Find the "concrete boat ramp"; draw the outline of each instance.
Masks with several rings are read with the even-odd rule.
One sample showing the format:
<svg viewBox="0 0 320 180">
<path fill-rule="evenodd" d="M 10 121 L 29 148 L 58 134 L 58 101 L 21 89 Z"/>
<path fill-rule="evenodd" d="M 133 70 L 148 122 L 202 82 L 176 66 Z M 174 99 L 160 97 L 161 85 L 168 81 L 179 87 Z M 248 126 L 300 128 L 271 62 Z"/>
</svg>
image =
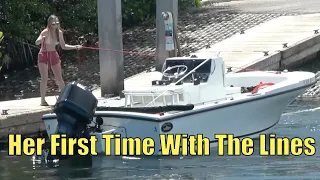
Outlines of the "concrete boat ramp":
<svg viewBox="0 0 320 180">
<path fill-rule="evenodd" d="M 291 16 L 282 16 L 242 32 L 214 45 L 205 49 L 200 50 L 199 52 L 212 53 L 220 52 L 220 56 L 224 58 L 226 66 L 233 67 L 235 72 L 246 69 L 265 70 L 283 69 L 292 66 L 305 62 L 304 60 L 312 59 L 320 49 L 319 29 L 320 27 L 320 14 L 309 14 L 311 15 Z"/>
<path fill-rule="evenodd" d="M 320 34 L 318 31 L 320 27 L 320 14 L 308 14 L 310 15 L 288 16 L 282 16 L 237 34 L 221 42 L 217 43 L 197 52 L 202 52 L 215 54 L 219 52 L 223 58 L 227 67 L 232 67 L 232 71 L 243 71 L 248 69 L 261 70 L 271 70 L 282 69 L 305 62 L 314 58 L 320 49 Z M 0 102 L 0 109 L 5 110 L 9 109 L 6 114 L 0 116 L 0 139 L 6 139 L 9 133 L 32 134 L 46 130 L 40 116 L 44 114 L 52 112 L 51 107 L 44 107 L 40 106 L 40 98 L 25 99 Z M 136 86 L 143 86 L 148 85 L 154 77 L 144 76 L 144 73 L 125 79 L 125 88 Z M 119 101 L 110 99 L 99 98 L 99 105 L 104 106 L 120 106 L 124 105 L 124 100 Z M 54 105 L 57 97 L 52 96 L 47 98 L 49 105 Z M 97 97 L 101 96 L 100 90 L 97 90 L 92 93 Z"/>
</svg>

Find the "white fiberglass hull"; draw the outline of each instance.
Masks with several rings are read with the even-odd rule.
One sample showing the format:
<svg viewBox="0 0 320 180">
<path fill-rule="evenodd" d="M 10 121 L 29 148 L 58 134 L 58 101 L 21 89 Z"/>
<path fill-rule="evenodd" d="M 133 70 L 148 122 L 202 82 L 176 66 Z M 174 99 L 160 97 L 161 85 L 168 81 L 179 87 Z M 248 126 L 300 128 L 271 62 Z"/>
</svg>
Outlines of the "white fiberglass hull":
<svg viewBox="0 0 320 180">
<path fill-rule="evenodd" d="M 95 116 L 103 118 L 102 133 L 90 133 L 98 137 L 97 148 L 98 153 L 105 153 L 105 140 L 101 138 L 103 134 L 121 134 L 121 137 L 140 138 L 141 140 L 145 138 L 152 138 L 154 141 L 154 155 L 161 155 L 161 144 L 159 134 L 182 134 L 195 135 L 200 134 L 210 139 L 210 147 L 217 146 L 217 141 L 214 137 L 215 134 L 232 134 L 236 137 L 241 138 L 245 137 L 256 138 L 263 133 L 269 132 L 278 122 L 282 113 L 290 102 L 305 91 L 311 85 L 301 86 L 294 89 L 290 89 L 279 93 L 275 93 L 267 95 L 261 95 L 240 100 L 236 100 L 230 103 L 214 104 L 215 103 L 196 106 L 193 110 L 162 118 L 157 118 L 154 116 L 141 115 L 141 113 L 133 113 L 97 111 Z M 57 122 L 54 115 L 44 115 L 43 119 L 45 123 L 48 135 L 52 134 L 56 128 Z M 171 130 L 163 133 L 162 128 L 165 123 L 171 125 Z M 111 141 L 111 155 L 114 155 L 114 141 Z"/>
</svg>

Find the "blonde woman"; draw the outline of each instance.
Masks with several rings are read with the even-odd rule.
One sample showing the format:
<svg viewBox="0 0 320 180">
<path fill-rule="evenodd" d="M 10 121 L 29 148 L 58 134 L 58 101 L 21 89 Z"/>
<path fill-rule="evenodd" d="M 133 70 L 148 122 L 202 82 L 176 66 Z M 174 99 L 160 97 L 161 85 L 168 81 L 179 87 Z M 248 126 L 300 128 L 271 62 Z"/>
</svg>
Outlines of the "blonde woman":
<svg viewBox="0 0 320 180">
<path fill-rule="evenodd" d="M 60 91 L 65 85 L 61 72 L 61 61 L 58 53 L 55 46 L 60 45 L 62 49 L 67 50 L 77 50 L 83 47 L 80 45 L 70 45 L 66 44 L 64 40 L 63 33 L 60 27 L 60 23 L 58 17 L 52 14 L 47 21 L 47 27 L 41 32 L 39 36 L 35 42 L 36 46 L 41 44 L 41 48 L 38 55 L 38 66 L 41 77 L 40 88 L 41 102 L 41 106 L 49 106 L 45 99 L 47 89 L 48 75 L 48 68 L 51 68 L 55 77 L 56 82 Z"/>
</svg>

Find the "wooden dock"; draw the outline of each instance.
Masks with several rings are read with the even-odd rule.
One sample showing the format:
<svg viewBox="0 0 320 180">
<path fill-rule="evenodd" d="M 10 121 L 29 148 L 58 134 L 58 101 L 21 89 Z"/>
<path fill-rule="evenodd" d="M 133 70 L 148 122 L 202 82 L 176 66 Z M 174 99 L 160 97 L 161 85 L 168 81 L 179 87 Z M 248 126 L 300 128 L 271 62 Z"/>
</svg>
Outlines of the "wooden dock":
<svg viewBox="0 0 320 180">
<path fill-rule="evenodd" d="M 311 15 L 289 16 L 282 16 L 235 35 L 223 41 L 201 50 L 197 52 L 213 53 L 214 54 L 220 52 L 220 56 L 224 58 L 226 66 L 233 67 L 233 71 L 242 71 L 243 69 L 268 70 L 282 69 L 305 62 L 307 60 L 313 59 L 320 50 L 320 34 L 318 30 L 320 27 L 320 14 L 309 14 Z M 26 99 L 0 102 L 0 110 L 9 109 L 8 114 L 0 116 L 0 139 L 6 138 L 9 133 L 30 134 L 45 130 L 43 122 L 41 120 L 41 116 L 52 111 L 50 107 L 44 107 L 40 106 L 40 98 L 32 98 Z M 151 81 L 157 78 L 152 76 L 144 76 L 144 73 L 125 79 L 125 88 L 137 86 L 148 86 Z M 106 100 L 103 98 L 99 98 L 99 105 L 112 106 L 121 106 L 121 104 L 116 104 L 111 100 Z M 48 104 L 53 105 L 56 101 L 56 96 L 47 97 Z M 97 97 L 102 96 L 99 90 L 92 92 Z"/>
</svg>

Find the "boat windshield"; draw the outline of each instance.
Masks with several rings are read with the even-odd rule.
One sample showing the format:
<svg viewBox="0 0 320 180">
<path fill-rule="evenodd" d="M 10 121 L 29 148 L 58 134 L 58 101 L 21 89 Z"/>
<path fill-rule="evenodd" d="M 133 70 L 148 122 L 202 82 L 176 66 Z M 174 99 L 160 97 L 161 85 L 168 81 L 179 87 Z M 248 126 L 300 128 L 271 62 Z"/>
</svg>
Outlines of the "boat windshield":
<svg viewBox="0 0 320 180">
<path fill-rule="evenodd" d="M 183 76 L 188 73 L 203 62 L 204 61 L 207 59 L 176 59 L 174 60 L 168 60 L 165 62 L 165 66 L 163 70 L 167 69 L 169 67 L 180 65 L 184 65 L 188 68 L 184 75 L 183 75 L 171 81 L 177 81 L 183 77 Z M 202 82 L 206 82 L 210 73 L 211 69 L 211 61 L 207 61 L 206 63 L 201 66 L 193 73 L 192 73 L 181 81 L 184 83 L 192 83 L 196 77 L 201 79 L 200 83 Z M 172 69 L 171 71 L 167 71 L 167 73 L 173 74 L 173 73 L 177 72 L 177 69 Z M 168 80 L 168 78 L 164 77 L 163 76 L 163 80 Z"/>
</svg>

